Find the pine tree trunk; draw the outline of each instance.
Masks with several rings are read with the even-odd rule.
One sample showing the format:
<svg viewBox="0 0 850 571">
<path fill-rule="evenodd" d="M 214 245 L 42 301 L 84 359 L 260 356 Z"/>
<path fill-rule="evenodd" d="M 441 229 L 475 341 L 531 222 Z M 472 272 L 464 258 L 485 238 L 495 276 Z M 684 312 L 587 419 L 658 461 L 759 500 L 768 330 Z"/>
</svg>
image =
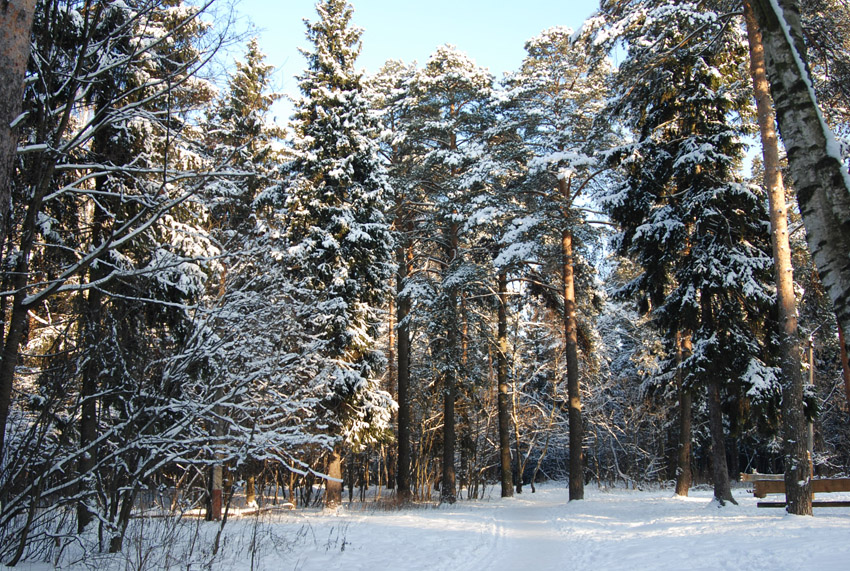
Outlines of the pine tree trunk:
<svg viewBox="0 0 850 571">
<path fill-rule="evenodd" d="M 409 395 L 410 379 L 410 343 L 408 317 L 410 312 L 410 301 L 408 297 L 401 294 L 405 285 L 405 279 L 409 275 L 412 253 L 410 245 L 398 246 L 397 253 L 397 263 L 398 267 L 396 280 L 397 296 L 397 355 L 398 361 L 397 372 L 398 404 L 398 453 L 396 473 L 398 499 L 403 502 L 409 501 L 411 496 L 410 477 L 411 454 L 410 445 L 410 399 Z"/>
<path fill-rule="evenodd" d="M 583 429 L 581 411 L 581 401 L 578 368 L 576 311 L 574 277 L 574 260 L 572 248 L 572 233 L 565 230 L 562 234 L 563 275 L 564 289 L 564 312 L 565 344 L 567 367 L 567 385 L 569 408 L 569 440 L 570 460 L 569 493 L 570 501 L 584 499 L 584 476 Z"/>
<path fill-rule="evenodd" d="M 680 364 L 691 355 L 691 344 L 690 335 L 684 335 L 677 331 L 677 365 L 676 378 L 679 401 L 679 413 L 680 417 L 678 438 L 677 457 L 676 484 L 675 493 L 680 496 L 687 496 L 692 482 L 691 456 L 692 440 L 692 392 L 684 386 L 683 375 Z"/>
<path fill-rule="evenodd" d="M 505 271 L 500 271 L 498 278 L 499 303 L 498 314 L 498 352 L 497 356 L 498 410 L 499 434 L 501 469 L 501 497 L 513 497 L 513 488 L 510 443 L 510 419 L 508 385 L 508 370 L 507 353 L 508 349 L 507 336 L 507 277 Z"/>
<path fill-rule="evenodd" d="M 744 4 L 750 51 L 750 69 L 753 80 L 764 161 L 764 180 L 770 206 L 771 238 L 775 269 L 781 331 L 780 336 L 781 353 L 783 438 L 785 457 L 786 508 L 789 513 L 800 515 L 812 515 L 812 497 L 806 443 L 801 436 L 808 430 L 803 405 L 804 380 L 801 370 L 801 356 L 798 336 L 797 313 L 788 229 L 784 184 L 782 180 L 778 141 L 775 129 L 775 119 L 765 67 L 765 59 L 762 40 L 751 4 L 748 0 Z"/>
<path fill-rule="evenodd" d="M 447 291 L 447 308 L 450 314 L 446 324 L 446 362 L 444 366 L 443 379 L 444 412 L 443 427 L 443 442 L 442 475 L 440 489 L 442 502 L 452 503 L 456 502 L 456 474 L 454 465 L 456 448 L 456 433 L 455 406 L 457 387 L 457 378 L 456 373 L 460 358 L 460 342 L 458 328 L 458 296 L 453 287 Z M 459 224 L 453 221 L 448 229 L 445 271 L 457 260 L 459 236 Z"/>
<path fill-rule="evenodd" d="M 443 375 L 443 397 L 444 401 L 442 475 L 440 489 L 442 502 L 452 503 L 456 502 L 456 475 L 455 471 L 456 431 L 455 412 L 456 388 L 455 363 L 449 362 Z M 456 355 L 458 347 L 458 335 L 454 323 L 449 323 L 447 334 L 447 345 L 449 349 L 448 353 L 452 358 Z M 456 308 L 457 302 L 453 295 L 449 295 L 451 307 Z"/>
<path fill-rule="evenodd" d="M 89 489 L 94 479 L 93 471 L 97 461 L 98 453 L 95 443 L 98 431 L 97 406 L 98 379 L 100 375 L 96 347 L 101 337 L 102 301 L 103 295 L 98 288 L 90 288 L 87 293 L 84 329 L 84 348 L 89 354 L 82 372 L 82 379 L 80 392 L 81 406 L 81 414 L 79 426 L 80 440 L 80 449 L 84 450 L 78 462 L 77 468 L 80 481 L 80 497 L 77 510 L 78 533 L 81 533 L 94 517 L 85 500 L 93 491 Z M 90 281 L 96 281 L 102 270 L 91 269 Z M 99 240 L 99 226 L 95 222 L 93 231 L 95 240 Z"/>
<path fill-rule="evenodd" d="M 780 20 L 771 0 L 751 0 L 762 33 L 767 75 L 769 79 L 778 121 L 807 234 L 807 241 L 822 281 L 832 301 L 839 323 L 845 331 L 850 330 L 850 218 L 850 184 L 834 136 L 824 123 L 812 90 L 807 70 L 799 64 L 806 64 L 806 51 L 799 11 L 799 2 L 795 0 L 776 0 L 782 12 Z M 782 21 L 788 24 L 788 36 Z"/>
<path fill-rule="evenodd" d="M 440 489 L 442 502 L 452 503 L 456 502 L 456 477 L 454 464 L 455 460 L 456 440 L 455 406 L 456 394 L 456 380 L 454 371 L 455 363 L 449 363 L 443 376 L 443 384 L 444 412 L 442 470 L 442 475 Z M 455 348 L 457 344 L 457 334 L 455 329 L 450 325 L 448 335 L 448 345 Z"/>
<path fill-rule="evenodd" d="M 30 53 L 30 36 L 36 4 L 36 0 L 5 0 L 0 5 L 0 248 L 5 244 L 14 171 L 14 164 L 17 153 L 17 130 L 11 126 L 22 110 L 25 73 Z"/>
</svg>

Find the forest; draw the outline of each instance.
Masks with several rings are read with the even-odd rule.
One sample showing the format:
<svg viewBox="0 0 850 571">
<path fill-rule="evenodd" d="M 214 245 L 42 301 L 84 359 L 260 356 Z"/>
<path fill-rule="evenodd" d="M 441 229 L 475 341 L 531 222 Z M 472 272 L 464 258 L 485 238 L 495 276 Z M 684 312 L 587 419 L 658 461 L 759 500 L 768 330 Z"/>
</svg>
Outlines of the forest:
<svg viewBox="0 0 850 571">
<path fill-rule="evenodd" d="M 305 22 L 307 66 L 297 79 L 300 96 L 285 127 L 272 121 L 273 71 L 257 41 L 235 31 L 233 6 L 221 0 L 6 0 L 0 6 L 0 317 L 0 564 L 49 560 L 73 543 L 93 552 L 121 552 L 130 520 L 153 511 L 224 521 L 233 506 L 332 507 L 374 496 L 393 508 L 476 500 L 493 488 L 503 497 L 534 492 L 542 481 L 564 482 L 571 502 L 583 500 L 586 486 L 664 486 L 685 497 L 695 485 L 709 485 L 719 506 L 736 502 L 731 490 L 740 473 L 784 474 L 787 513 L 812 515 L 812 477 L 850 477 L 850 238 L 850 4 L 845 0 L 605 0 L 578 31 L 556 25 L 527 40 L 522 65 L 499 80 L 452 45 L 440 46 L 422 65 L 389 59 L 376 75 L 358 71 L 361 33 L 352 1 L 320 0 Z M 224 72 L 217 69 L 222 52 L 237 49 L 240 55 Z"/>
</svg>

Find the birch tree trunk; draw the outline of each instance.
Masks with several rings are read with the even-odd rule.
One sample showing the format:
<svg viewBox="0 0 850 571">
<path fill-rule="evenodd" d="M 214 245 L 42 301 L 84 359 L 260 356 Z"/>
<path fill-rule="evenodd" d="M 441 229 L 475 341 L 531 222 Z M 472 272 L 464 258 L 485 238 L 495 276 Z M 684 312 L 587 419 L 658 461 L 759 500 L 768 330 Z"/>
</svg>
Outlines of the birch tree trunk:
<svg viewBox="0 0 850 571">
<path fill-rule="evenodd" d="M 850 329 L 850 180 L 841 159 L 834 135 L 824 122 L 816 100 L 806 65 L 806 50 L 803 38 L 798 0 L 750 0 L 762 33 L 767 75 L 771 88 L 781 135 L 787 151 L 789 164 L 807 234 L 807 241 L 822 281 L 831 299 L 840 325 L 846 332 Z"/>
<path fill-rule="evenodd" d="M 798 515 L 812 515 L 812 494 L 806 442 L 801 436 L 808 429 L 804 411 L 804 383 L 800 362 L 801 358 L 798 334 L 797 311 L 789 240 L 785 191 L 780 168 L 778 140 L 775 129 L 775 119 L 765 67 L 765 60 L 761 34 L 750 1 L 745 0 L 744 5 L 750 53 L 750 69 L 753 81 L 764 162 L 764 183 L 768 196 L 770 212 L 772 249 L 774 261 L 780 324 L 782 387 L 782 426 L 785 462 L 786 511 Z"/>
</svg>

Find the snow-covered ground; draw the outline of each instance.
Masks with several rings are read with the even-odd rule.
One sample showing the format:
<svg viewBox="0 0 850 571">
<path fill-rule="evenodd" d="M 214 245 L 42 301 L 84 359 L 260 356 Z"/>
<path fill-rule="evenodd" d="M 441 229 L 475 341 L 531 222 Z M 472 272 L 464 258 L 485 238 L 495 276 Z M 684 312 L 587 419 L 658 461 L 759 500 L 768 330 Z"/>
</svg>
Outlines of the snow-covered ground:
<svg viewBox="0 0 850 571">
<path fill-rule="evenodd" d="M 539 486 L 537 494 L 526 493 L 511 499 L 493 498 L 441 506 L 388 511 L 357 503 L 333 511 L 307 510 L 233 519 L 225 525 L 219 556 L 210 561 L 209 546 L 217 525 L 184 522 L 180 540 L 169 548 L 171 560 L 163 558 L 163 544 L 150 545 L 152 524 L 148 524 L 144 545 L 131 533 L 121 558 L 79 561 L 67 568 L 164 568 L 167 564 L 184 569 L 214 568 L 235 571 L 254 569 L 281 570 L 476 570 L 653 570 L 674 569 L 701 570 L 850 570 L 850 508 L 816 508 L 814 517 L 792 517 L 780 509 L 757 509 L 755 499 L 744 489 L 734 490 L 740 505 L 721 508 L 712 503 L 710 490 L 693 491 L 688 498 L 675 498 L 669 490 L 639 491 L 587 489 L 585 501 L 569 503 L 567 491 L 561 484 Z M 24 569 L 44 569 L 25 564 Z"/>
</svg>

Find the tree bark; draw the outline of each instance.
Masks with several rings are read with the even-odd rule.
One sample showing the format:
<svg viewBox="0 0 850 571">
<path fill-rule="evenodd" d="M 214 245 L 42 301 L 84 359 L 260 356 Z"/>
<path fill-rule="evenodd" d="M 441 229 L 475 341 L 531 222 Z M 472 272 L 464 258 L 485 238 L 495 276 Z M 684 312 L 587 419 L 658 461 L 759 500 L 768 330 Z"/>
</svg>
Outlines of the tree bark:
<svg viewBox="0 0 850 571">
<path fill-rule="evenodd" d="M 565 347 L 567 366 L 567 383 L 569 414 L 569 444 L 570 456 L 569 497 L 570 501 L 584 499 L 584 476 L 583 429 L 581 411 L 581 401 L 578 368 L 576 311 L 574 276 L 574 260 L 572 248 L 572 233 L 566 229 L 562 234 L 562 264 L 564 295 L 564 319 Z"/>
<path fill-rule="evenodd" d="M 801 356 L 798 335 L 797 311 L 789 240 L 785 191 L 781 173 L 778 141 L 775 129 L 775 120 L 765 66 L 765 58 L 761 34 L 750 1 L 745 0 L 744 7 L 749 41 L 750 61 L 764 161 L 764 182 L 769 201 L 771 228 L 771 240 L 774 260 L 780 323 L 780 335 L 782 382 L 782 424 L 785 466 L 786 511 L 798 515 L 812 515 L 812 495 L 808 465 L 806 442 L 800 437 L 808 430 L 803 406 L 804 382 L 800 364 Z"/>
<path fill-rule="evenodd" d="M 220 521 L 222 517 L 223 497 L 223 465 L 220 463 L 213 465 L 210 469 L 210 491 L 209 508 L 205 517 L 206 521 Z"/>
<path fill-rule="evenodd" d="M 254 507 L 258 507 L 256 500 L 256 479 L 254 475 L 251 475 L 246 478 L 246 506 L 250 508 Z"/>
<path fill-rule="evenodd" d="M 850 330 L 850 224 L 850 180 L 842 161 L 834 135 L 824 122 L 814 95 L 806 63 L 806 52 L 797 0 L 750 0 L 762 33 L 767 75 L 769 79 L 781 135 L 786 147 L 789 165 L 806 231 L 808 244 L 822 281 L 832 301 L 839 323 L 845 331 Z"/>
<path fill-rule="evenodd" d="M 723 507 L 727 501 L 737 505 L 732 495 L 727 463 L 726 458 L 725 433 L 723 424 L 719 382 L 713 379 L 708 385 L 709 420 L 712 446 L 712 471 L 714 483 L 714 497 Z"/>
<path fill-rule="evenodd" d="M 84 331 L 84 351 L 88 353 L 82 375 L 80 392 L 81 410 L 79 429 L 81 455 L 77 467 L 80 484 L 80 496 L 77 511 L 78 533 L 81 533 L 94 517 L 86 502 L 87 496 L 91 495 L 91 484 L 95 478 L 93 472 L 97 462 L 98 452 L 96 444 L 98 433 L 97 405 L 98 381 L 101 374 L 99 356 L 96 348 L 102 337 L 102 315 L 103 293 L 97 287 L 88 289 L 83 327 Z M 97 244 L 101 238 L 104 219 L 103 212 L 95 206 L 96 210 L 93 225 L 93 245 Z M 90 269 L 89 280 L 95 282 L 106 274 L 101 263 Z M 103 181 L 98 178 L 95 185 L 102 185 Z"/>
<path fill-rule="evenodd" d="M 410 477 L 411 454 L 410 449 L 410 399 L 409 395 L 410 379 L 410 342 L 408 318 L 410 311 L 410 300 L 408 296 L 402 295 L 406 279 L 411 269 L 412 259 L 412 248 L 406 244 L 397 247 L 397 275 L 396 279 L 397 297 L 396 307 L 397 315 L 397 353 L 398 431 L 397 436 L 398 452 L 396 474 L 398 499 L 403 502 L 409 501 L 411 496 Z"/>
<path fill-rule="evenodd" d="M 455 406 L 457 387 L 457 377 L 456 372 L 458 367 L 460 343 L 457 326 L 458 308 L 458 298 L 457 293 L 452 286 L 447 293 L 447 308 L 449 312 L 449 318 L 446 322 L 446 361 L 443 376 L 443 388 L 444 406 L 442 476 L 440 488 L 442 502 L 452 503 L 456 502 L 456 473 L 454 464 L 456 447 L 456 435 Z M 458 222 L 452 222 L 448 229 L 445 272 L 457 260 L 459 237 L 459 226 Z"/>
<path fill-rule="evenodd" d="M 679 410 L 680 416 L 677 455 L 676 486 L 675 493 L 680 496 L 687 496 L 692 482 L 691 456 L 692 440 L 692 392 L 684 386 L 683 374 L 681 368 L 681 363 L 689 357 L 691 352 L 691 344 L 690 335 L 684 335 L 677 331 L 677 363 L 676 380 L 679 399 Z"/>
<path fill-rule="evenodd" d="M 501 497 L 513 497 L 513 492 L 510 443 L 510 419 L 508 385 L 508 370 L 507 353 L 508 349 L 507 336 L 507 277 L 505 271 L 500 271 L 498 278 L 499 303 L 498 312 L 498 352 L 497 356 L 498 408 L 499 435 L 501 470 Z"/>
<path fill-rule="evenodd" d="M 710 375 L 707 385 L 707 392 L 709 415 L 709 430 L 711 438 L 711 450 L 712 470 L 714 489 L 714 499 L 723 507 L 727 501 L 737 505 L 732 495 L 727 462 L 721 398 L 721 382 L 713 371 L 706 371 Z M 703 289 L 701 293 L 701 321 L 708 326 L 708 330 L 715 330 L 714 323 L 714 318 L 711 293 Z"/>
<path fill-rule="evenodd" d="M 14 172 L 14 164 L 17 153 L 17 129 L 11 126 L 22 110 L 25 74 L 30 53 L 30 37 L 36 4 L 36 0 L 4 0 L 0 5 L 0 246 L 5 244 L 10 208 L 12 183 Z"/>
<path fill-rule="evenodd" d="M 845 336 L 843 329 L 839 323 L 838 328 L 840 347 L 840 357 L 842 365 L 843 376 L 845 389 L 846 403 L 848 410 L 848 414 L 850 414 L 850 360 L 848 360 L 848 354 Z"/>
<path fill-rule="evenodd" d="M 326 493 L 324 502 L 326 507 L 333 508 L 342 504 L 342 454 L 336 446 L 328 458 L 327 474 L 331 479 L 326 480 Z"/>
</svg>

